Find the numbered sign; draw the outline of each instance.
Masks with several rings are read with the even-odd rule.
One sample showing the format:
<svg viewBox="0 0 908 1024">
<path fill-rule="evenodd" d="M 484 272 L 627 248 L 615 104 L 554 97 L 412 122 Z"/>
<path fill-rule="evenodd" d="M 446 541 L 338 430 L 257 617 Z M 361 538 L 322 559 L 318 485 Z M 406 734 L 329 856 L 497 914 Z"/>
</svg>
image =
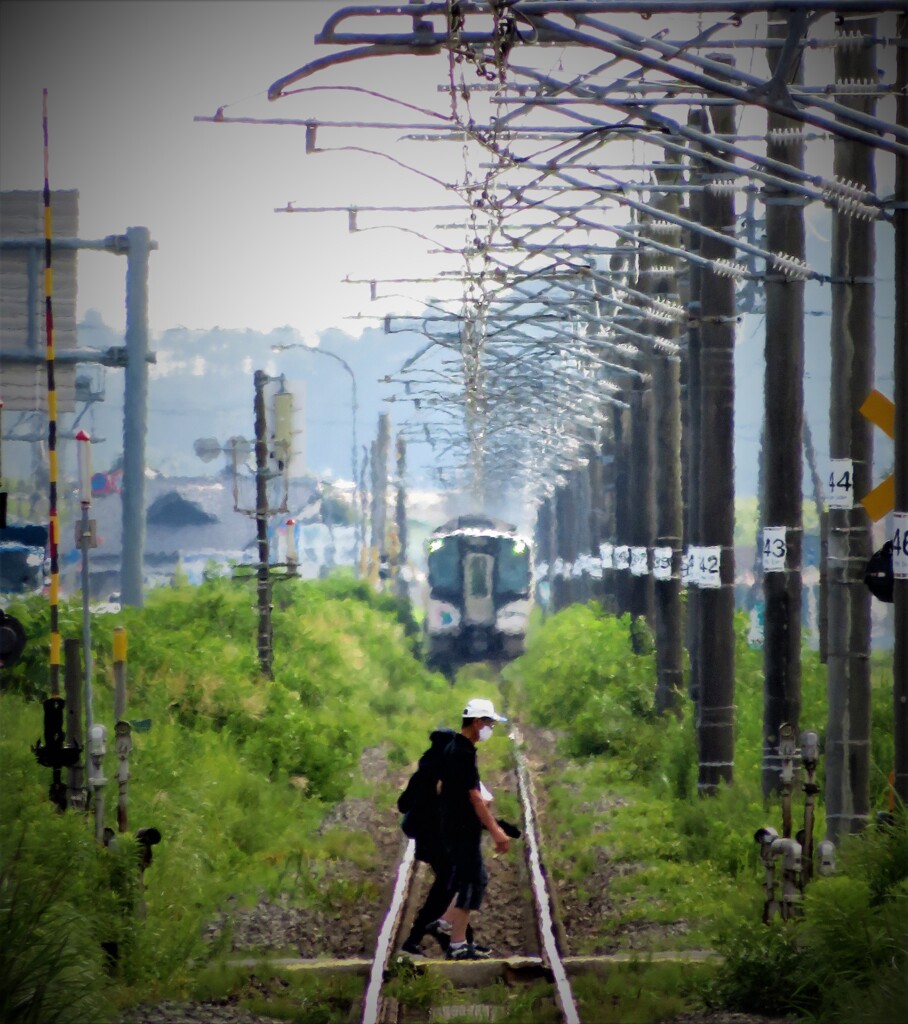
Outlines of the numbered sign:
<svg viewBox="0 0 908 1024">
<path fill-rule="evenodd" d="M 609 569 L 613 568 L 613 545 L 610 543 L 602 543 L 599 548 L 601 561 L 603 569 Z"/>
<path fill-rule="evenodd" d="M 853 461 L 849 459 L 832 459 L 829 464 L 829 470 L 826 482 L 826 500 L 829 508 L 846 509 L 853 509 L 854 502 L 853 498 L 854 494 Z"/>
<path fill-rule="evenodd" d="M 721 584 L 720 568 L 721 564 L 721 546 L 709 546 L 700 548 L 697 563 L 696 572 L 698 584 L 701 588 L 719 588 Z"/>
<path fill-rule="evenodd" d="M 787 558 L 786 526 L 764 527 L 763 533 L 762 556 L 762 564 L 764 573 L 785 571 Z"/>
<path fill-rule="evenodd" d="M 601 560 L 597 557 L 591 556 L 589 559 L 589 573 L 592 579 L 597 580 L 601 580 L 603 577 L 603 573 Z"/>
<path fill-rule="evenodd" d="M 645 547 L 632 547 L 630 551 L 630 570 L 633 576 L 643 576 L 649 574 L 648 555 L 648 549 Z"/>
<path fill-rule="evenodd" d="M 892 538 L 893 552 L 893 575 L 895 579 L 908 579 L 908 512 L 894 512 L 893 517 L 893 534 Z"/>
<path fill-rule="evenodd" d="M 655 547 L 653 551 L 653 574 L 655 579 L 660 580 L 670 580 L 672 572 L 672 547 Z"/>
<path fill-rule="evenodd" d="M 630 548 L 627 546 L 615 546 L 614 551 L 614 568 L 620 570 L 627 570 L 630 566 Z"/>
<path fill-rule="evenodd" d="M 684 587 L 696 585 L 695 574 L 695 553 L 696 549 L 692 547 L 688 547 L 682 554 L 681 565 L 681 582 Z"/>
</svg>

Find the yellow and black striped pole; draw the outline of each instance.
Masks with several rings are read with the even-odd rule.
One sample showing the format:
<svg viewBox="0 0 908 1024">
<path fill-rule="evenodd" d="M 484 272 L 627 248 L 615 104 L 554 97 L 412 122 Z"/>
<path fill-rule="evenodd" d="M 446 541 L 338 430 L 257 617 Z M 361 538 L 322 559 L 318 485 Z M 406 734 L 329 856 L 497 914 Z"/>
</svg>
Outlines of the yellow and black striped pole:
<svg viewBox="0 0 908 1024">
<path fill-rule="evenodd" d="M 59 630 L 59 569 L 58 554 L 59 524 L 57 506 L 57 484 L 58 474 L 57 451 L 57 408 L 53 320 L 52 227 L 49 176 L 48 120 L 47 115 L 47 89 L 43 89 L 42 99 L 43 153 L 44 179 L 43 191 L 44 215 L 45 271 L 44 275 L 48 425 L 49 492 L 49 549 L 51 568 L 50 591 L 50 684 L 52 697 L 59 697 L 60 689 L 61 640 Z"/>
</svg>

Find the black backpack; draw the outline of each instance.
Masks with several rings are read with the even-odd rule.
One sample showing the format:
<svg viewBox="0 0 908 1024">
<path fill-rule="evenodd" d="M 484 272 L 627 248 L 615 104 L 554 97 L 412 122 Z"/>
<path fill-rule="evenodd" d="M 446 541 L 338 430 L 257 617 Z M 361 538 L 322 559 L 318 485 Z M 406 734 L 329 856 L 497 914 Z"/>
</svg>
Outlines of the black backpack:
<svg viewBox="0 0 908 1024">
<path fill-rule="evenodd" d="M 419 759 L 416 771 L 412 775 L 397 800 L 397 808 L 402 813 L 401 828 L 408 837 L 419 841 L 423 840 L 431 842 L 437 838 L 440 827 L 438 785 L 444 751 L 456 735 L 453 729 L 440 729 L 432 732 L 430 736 L 431 745 Z"/>
</svg>

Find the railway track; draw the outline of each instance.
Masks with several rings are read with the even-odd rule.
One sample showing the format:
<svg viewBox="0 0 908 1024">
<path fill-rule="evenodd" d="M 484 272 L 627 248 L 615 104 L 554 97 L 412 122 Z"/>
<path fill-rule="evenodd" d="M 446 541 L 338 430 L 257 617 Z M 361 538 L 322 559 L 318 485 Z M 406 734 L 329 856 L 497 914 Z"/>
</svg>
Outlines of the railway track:
<svg viewBox="0 0 908 1024">
<path fill-rule="evenodd" d="M 363 999 L 361 1021 L 365 1024 L 405 1024 L 409 1019 L 406 1006 L 391 994 L 394 980 L 403 969 L 421 973 L 432 971 L 441 973 L 459 989 L 479 989 L 500 979 L 510 985 L 545 979 L 552 987 L 554 1000 L 563 1024 L 581 1024 L 566 965 L 555 904 L 549 891 L 542 857 L 533 781 L 522 753 L 520 731 L 514 726 L 510 735 L 514 766 L 508 778 L 495 779 L 497 794 L 509 789 L 519 802 L 523 838 L 512 843 L 510 857 L 523 863 L 514 865 L 523 913 L 516 915 L 512 897 L 504 911 L 513 919 L 517 915 L 524 924 L 502 937 L 505 948 L 496 952 L 495 945 L 488 960 L 457 962 L 436 959 L 410 958 L 398 952 L 428 883 L 414 855 L 415 843 L 410 839 L 400 860 L 390 903 L 379 932 Z M 484 904 L 485 913 L 494 917 L 501 909 L 495 898 L 496 870 L 504 864 L 496 858 L 492 861 L 490 886 Z M 469 1013 L 469 1006 L 459 1006 L 459 1011 Z"/>
</svg>

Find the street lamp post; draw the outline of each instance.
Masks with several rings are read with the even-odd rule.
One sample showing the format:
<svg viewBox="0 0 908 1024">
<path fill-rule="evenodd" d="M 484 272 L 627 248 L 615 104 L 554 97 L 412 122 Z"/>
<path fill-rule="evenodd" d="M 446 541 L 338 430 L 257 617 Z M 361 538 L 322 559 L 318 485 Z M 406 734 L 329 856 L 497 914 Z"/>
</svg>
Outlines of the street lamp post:
<svg viewBox="0 0 908 1024">
<path fill-rule="evenodd" d="M 280 345 L 272 345 L 272 350 L 276 352 L 292 349 L 301 349 L 311 353 L 327 356 L 340 364 L 349 375 L 351 382 L 352 445 L 351 458 L 353 481 L 354 564 L 354 574 L 358 577 L 362 541 L 362 524 L 359 512 L 359 491 L 357 429 L 358 404 L 356 379 L 353 370 L 345 360 L 333 352 L 299 343 Z"/>
</svg>

